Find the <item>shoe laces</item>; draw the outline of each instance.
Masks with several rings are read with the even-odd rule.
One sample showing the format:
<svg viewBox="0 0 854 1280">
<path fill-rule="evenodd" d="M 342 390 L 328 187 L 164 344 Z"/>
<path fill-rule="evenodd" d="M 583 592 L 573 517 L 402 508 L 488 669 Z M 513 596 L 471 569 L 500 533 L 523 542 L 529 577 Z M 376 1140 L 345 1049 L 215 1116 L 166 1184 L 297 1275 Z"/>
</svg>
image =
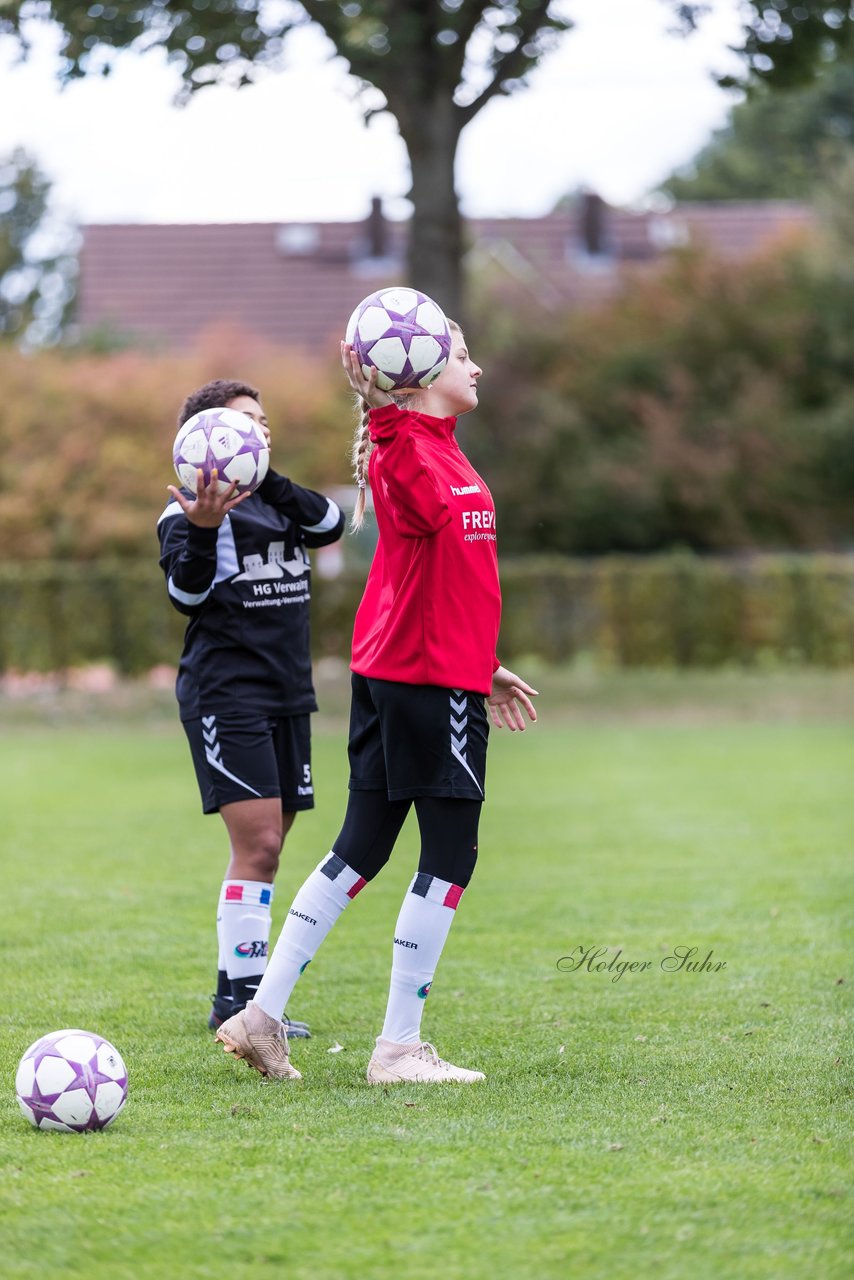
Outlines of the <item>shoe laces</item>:
<svg viewBox="0 0 854 1280">
<path fill-rule="evenodd" d="M 432 1062 L 433 1065 L 440 1066 L 445 1066 L 450 1065 L 441 1059 L 434 1045 L 429 1042 L 422 1042 L 419 1047 L 416 1055 L 425 1061 Z"/>
</svg>

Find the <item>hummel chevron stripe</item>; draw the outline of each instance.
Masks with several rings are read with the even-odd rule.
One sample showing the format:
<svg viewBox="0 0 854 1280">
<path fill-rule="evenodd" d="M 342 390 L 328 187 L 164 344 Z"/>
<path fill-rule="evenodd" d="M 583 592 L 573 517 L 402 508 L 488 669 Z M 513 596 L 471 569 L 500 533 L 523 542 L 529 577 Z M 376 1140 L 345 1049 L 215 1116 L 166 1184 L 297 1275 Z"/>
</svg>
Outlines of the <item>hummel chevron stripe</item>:
<svg viewBox="0 0 854 1280">
<path fill-rule="evenodd" d="M 210 766 L 254 795 L 262 799 L 261 794 L 244 781 L 226 769 L 221 759 L 221 746 L 216 740 L 217 732 L 215 714 L 207 717 L 202 717 L 202 723 L 210 732 L 203 731 L 203 737 L 206 743 L 205 750 L 206 758 Z"/>
<path fill-rule="evenodd" d="M 483 797 L 483 788 L 468 762 L 464 753 L 467 742 L 467 734 L 465 730 L 468 722 L 467 707 L 467 696 L 462 690 L 455 690 L 449 700 L 451 709 L 450 724 L 451 728 L 450 741 L 451 754 L 463 767 L 475 783 L 479 792 Z"/>
</svg>

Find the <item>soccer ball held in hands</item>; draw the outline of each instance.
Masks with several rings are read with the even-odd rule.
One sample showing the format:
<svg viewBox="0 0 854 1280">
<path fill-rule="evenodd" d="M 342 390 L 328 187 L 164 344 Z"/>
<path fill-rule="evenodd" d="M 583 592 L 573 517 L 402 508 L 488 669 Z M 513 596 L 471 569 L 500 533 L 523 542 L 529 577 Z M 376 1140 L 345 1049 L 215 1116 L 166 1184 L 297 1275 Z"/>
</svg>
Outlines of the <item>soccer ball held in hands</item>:
<svg viewBox="0 0 854 1280">
<path fill-rule="evenodd" d="M 267 441 L 260 427 L 247 415 L 229 408 L 206 409 L 187 420 L 178 431 L 173 448 L 173 461 L 180 484 L 196 494 L 199 468 L 203 473 L 205 486 L 210 485 L 211 471 L 217 469 L 217 490 L 224 492 L 234 480 L 238 481 L 236 493 L 253 492 L 263 480 L 268 470 L 270 454 Z"/>
<path fill-rule="evenodd" d="M 365 298 L 354 311 L 347 326 L 345 341 L 353 347 L 367 377 L 372 366 L 378 368 L 377 385 L 384 391 L 425 388 L 435 380 L 446 366 L 451 346 L 451 337 L 447 319 L 437 304 L 425 294 L 409 287 L 395 287 L 381 290 Z"/>
</svg>

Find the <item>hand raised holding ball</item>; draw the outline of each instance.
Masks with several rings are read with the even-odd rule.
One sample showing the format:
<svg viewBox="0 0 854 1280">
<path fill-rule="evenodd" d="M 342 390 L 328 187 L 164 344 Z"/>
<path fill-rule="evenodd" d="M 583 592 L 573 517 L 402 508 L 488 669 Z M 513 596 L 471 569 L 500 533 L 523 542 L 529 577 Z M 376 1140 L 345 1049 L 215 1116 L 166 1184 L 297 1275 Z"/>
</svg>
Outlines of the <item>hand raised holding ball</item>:
<svg viewBox="0 0 854 1280">
<path fill-rule="evenodd" d="M 266 475 L 269 467 L 269 430 L 246 414 L 224 407 L 199 411 L 180 426 L 173 447 L 173 460 L 178 478 L 185 489 L 196 495 L 195 499 L 189 498 L 173 485 L 167 486 L 191 523 L 199 527 L 217 528 L 234 507 L 257 488 Z"/>
<path fill-rule="evenodd" d="M 381 290 L 363 299 L 353 312 L 347 325 L 344 344 L 354 352 L 366 380 L 371 378 L 370 386 L 396 394 L 426 390 L 447 366 L 451 347 L 451 336 L 449 322 L 439 306 L 425 294 L 411 288 L 398 286 Z M 376 407 L 389 401 L 371 401 Z"/>
<path fill-rule="evenodd" d="M 217 468 L 213 469 L 207 482 L 203 471 L 200 467 L 197 474 L 196 496 L 191 500 L 175 486 L 170 484 L 166 487 L 182 508 L 189 521 L 198 527 L 207 528 L 216 528 L 221 525 L 227 514 L 249 496 L 249 490 L 237 494 L 238 482 L 234 481 L 224 490 L 220 489 Z"/>
</svg>

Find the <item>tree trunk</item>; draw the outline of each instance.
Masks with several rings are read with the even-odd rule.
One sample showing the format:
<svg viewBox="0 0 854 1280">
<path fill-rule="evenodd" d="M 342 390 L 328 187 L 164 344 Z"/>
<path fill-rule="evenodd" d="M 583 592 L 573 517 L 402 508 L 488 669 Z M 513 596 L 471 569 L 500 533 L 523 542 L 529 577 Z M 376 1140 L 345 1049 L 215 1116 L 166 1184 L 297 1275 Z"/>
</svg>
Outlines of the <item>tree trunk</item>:
<svg viewBox="0 0 854 1280">
<path fill-rule="evenodd" d="M 462 263 L 463 243 L 462 222 L 454 180 L 455 158 L 460 130 L 456 109 L 450 101 L 436 100 L 424 103 L 411 128 L 400 126 L 408 149 L 412 173 L 412 186 L 409 195 L 415 209 L 410 223 L 407 259 L 408 282 L 436 300 L 447 315 L 462 323 L 464 318 L 465 304 Z"/>
</svg>

